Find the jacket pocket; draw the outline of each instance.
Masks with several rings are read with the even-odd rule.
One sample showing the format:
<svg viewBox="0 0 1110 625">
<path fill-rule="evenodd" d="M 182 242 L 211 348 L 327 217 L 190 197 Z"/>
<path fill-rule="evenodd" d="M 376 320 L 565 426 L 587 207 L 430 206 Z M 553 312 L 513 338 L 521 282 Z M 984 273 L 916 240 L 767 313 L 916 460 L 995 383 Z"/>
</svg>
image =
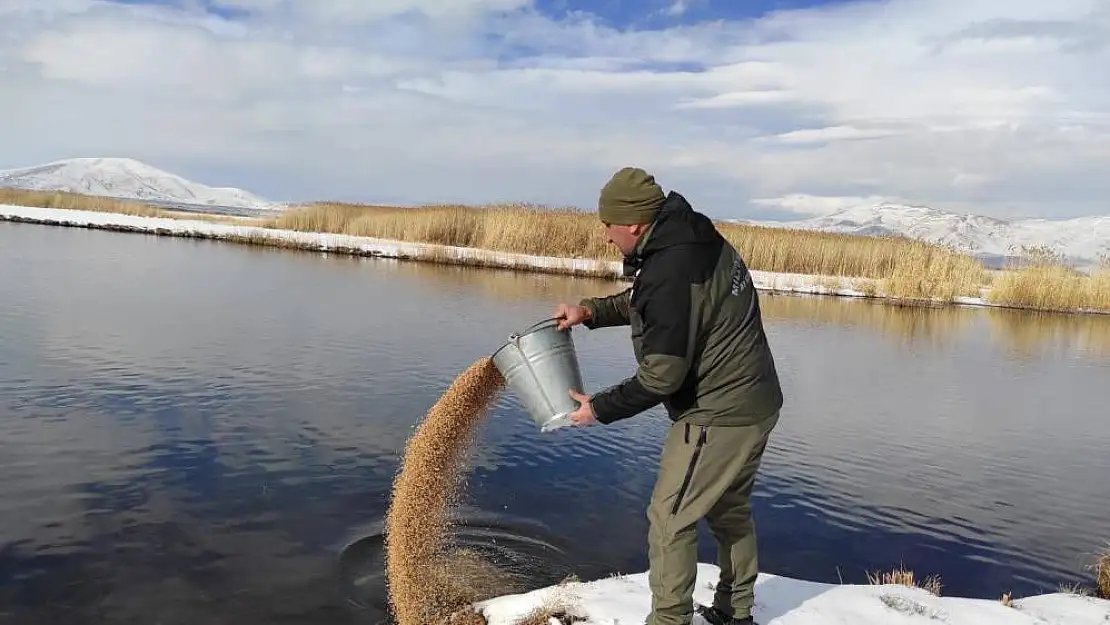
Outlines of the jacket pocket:
<svg viewBox="0 0 1110 625">
<path fill-rule="evenodd" d="M 688 465 L 678 494 L 671 508 L 671 516 L 677 514 L 682 502 L 691 482 L 694 471 L 702 450 L 707 438 L 707 426 L 699 426 L 700 431 L 690 460 Z M 685 426 L 686 441 L 688 442 L 690 427 L 688 422 Z"/>
</svg>

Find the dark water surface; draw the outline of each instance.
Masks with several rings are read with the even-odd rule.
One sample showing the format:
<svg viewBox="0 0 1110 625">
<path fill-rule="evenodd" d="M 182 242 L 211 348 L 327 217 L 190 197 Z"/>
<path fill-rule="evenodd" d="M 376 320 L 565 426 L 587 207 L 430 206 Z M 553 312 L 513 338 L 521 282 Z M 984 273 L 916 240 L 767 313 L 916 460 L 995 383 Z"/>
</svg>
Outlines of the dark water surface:
<svg viewBox="0 0 1110 625">
<path fill-rule="evenodd" d="M 380 532 L 392 478 L 413 427 L 457 373 L 501 344 L 508 333 L 546 317 L 556 301 L 614 290 L 602 282 L 365 260 L 126 234 L 0 223 L 0 623 L 57 623 L 376 623 L 380 614 Z M 1085 555 L 1110 538 L 1110 320 L 1043 316 L 994 311 L 905 309 L 837 299 L 764 296 L 765 315 L 789 400 L 764 465 L 755 503 L 763 571 L 829 582 L 865 580 L 866 571 L 902 565 L 942 577 L 945 593 L 984 597 L 1054 591 L 1059 583 L 1083 579 Z M 460 532 L 461 540 L 517 561 L 535 586 L 574 570 L 583 579 L 646 569 L 644 508 L 666 422 L 657 410 L 615 426 L 539 435 L 512 396 L 503 396 L 478 434 L 466 496 L 467 516 L 476 527 Z M 574 334 L 590 389 L 612 384 L 633 370 L 626 332 L 616 329 Z M 715 551 L 703 527 L 701 559 L 712 562 Z"/>
</svg>

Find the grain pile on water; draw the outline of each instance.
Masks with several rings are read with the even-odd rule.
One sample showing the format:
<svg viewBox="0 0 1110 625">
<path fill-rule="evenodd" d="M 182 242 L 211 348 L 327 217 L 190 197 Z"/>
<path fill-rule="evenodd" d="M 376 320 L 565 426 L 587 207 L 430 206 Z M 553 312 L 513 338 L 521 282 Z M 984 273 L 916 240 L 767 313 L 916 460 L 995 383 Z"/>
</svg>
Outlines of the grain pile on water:
<svg viewBox="0 0 1110 625">
<path fill-rule="evenodd" d="M 448 508 L 453 498 L 465 452 L 476 428 L 491 402 L 504 384 L 504 379 L 488 357 L 473 364 L 457 377 L 427 414 L 407 445 L 400 472 L 394 482 L 393 496 L 386 520 L 387 575 L 390 605 L 398 625 L 430 625 L 443 621 L 451 614 L 473 601 L 474 589 L 467 584 L 468 575 L 481 565 L 466 555 L 446 553 L 444 547 Z"/>
</svg>

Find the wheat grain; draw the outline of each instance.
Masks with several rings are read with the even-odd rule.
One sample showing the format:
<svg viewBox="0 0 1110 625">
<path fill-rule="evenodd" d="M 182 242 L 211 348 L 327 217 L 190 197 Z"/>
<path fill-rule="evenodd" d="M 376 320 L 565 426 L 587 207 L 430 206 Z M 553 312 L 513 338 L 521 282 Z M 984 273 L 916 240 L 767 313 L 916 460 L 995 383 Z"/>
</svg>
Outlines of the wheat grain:
<svg viewBox="0 0 1110 625">
<path fill-rule="evenodd" d="M 452 614 L 467 606 L 481 589 L 475 586 L 475 580 L 488 589 L 496 588 L 497 571 L 473 552 L 447 553 L 444 542 L 448 509 L 455 495 L 464 454 L 476 428 L 491 402 L 504 384 L 504 380 L 489 358 L 483 358 L 470 366 L 457 377 L 431 409 L 407 444 L 401 469 L 394 482 L 393 494 L 386 521 L 387 577 L 390 606 L 399 625 L 425 625 L 448 621 Z"/>
</svg>

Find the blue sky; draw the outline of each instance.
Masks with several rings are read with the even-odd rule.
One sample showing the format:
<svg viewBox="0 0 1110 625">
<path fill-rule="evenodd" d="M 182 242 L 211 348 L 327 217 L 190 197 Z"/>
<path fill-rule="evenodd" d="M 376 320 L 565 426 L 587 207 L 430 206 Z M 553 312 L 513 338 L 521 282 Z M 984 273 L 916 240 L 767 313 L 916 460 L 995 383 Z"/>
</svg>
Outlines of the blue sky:
<svg viewBox="0 0 1110 625">
<path fill-rule="evenodd" d="M 532 6 L 537 12 L 557 20 L 576 14 L 588 14 L 605 24 L 618 28 L 659 29 L 711 20 L 737 21 L 759 17 L 770 12 L 817 7 L 846 2 L 850 0 L 537 0 Z M 115 3 L 127 5 L 155 5 L 185 7 L 200 7 L 214 14 L 234 19 L 246 16 L 252 10 L 223 5 L 215 0 L 108 0 Z"/>
<path fill-rule="evenodd" d="M 882 201 L 913 203 L 1000 217 L 1063 217 L 1110 213 L 1110 177 L 1104 175 L 1110 152 L 1110 7 L 1104 0 L 875 0 L 863 2 L 678 0 L 245 0 L 8 0 L 0 9 L 0 168 L 15 168 L 73 156 L 128 156 L 213 186 L 235 186 L 277 200 L 333 199 L 414 203 L 521 201 L 590 207 L 608 176 L 623 165 L 640 165 L 715 217 L 801 217 Z"/>
<path fill-rule="evenodd" d="M 541 0 L 535 4 L 538 10 L 555 19 L 560 19 L 568 13 L 587 13 L 595 16 L 602 22 L 618 28 L 660 29 L 712 20 L 738 21 L 755 18 L 773 11 L 808 8 L 834 4 L 839 0 Z"/>
</svg>

